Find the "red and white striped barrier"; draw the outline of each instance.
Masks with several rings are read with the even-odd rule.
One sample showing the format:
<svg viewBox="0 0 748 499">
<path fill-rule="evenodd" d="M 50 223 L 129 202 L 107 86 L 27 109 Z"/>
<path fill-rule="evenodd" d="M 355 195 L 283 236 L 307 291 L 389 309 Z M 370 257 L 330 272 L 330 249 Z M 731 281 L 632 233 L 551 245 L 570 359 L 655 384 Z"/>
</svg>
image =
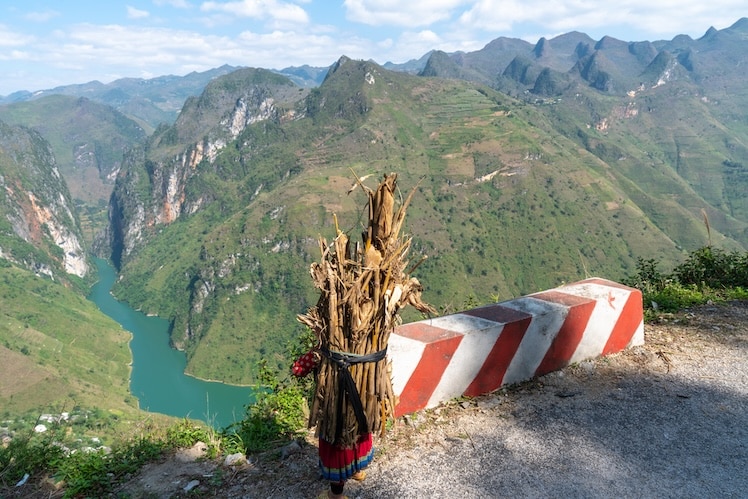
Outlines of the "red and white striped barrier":
<svg viewBox="0 0 748 499">
<path fill-rule="evenodd" d="M 583 360 L 620 351 L 628 347 L 644 344 L 642 295 L 639 290 L 598 278 L 592 278 L 547 291 L 447 316 L 401 325 L 390 338 L 388 351 L 393 363 L 393 387 L 400 400 L 395 412 L 399 416 L 420 410 L 460 396 L 475 396 L 491 392 L 505 385 L 527 380 Z"/>
</svg>

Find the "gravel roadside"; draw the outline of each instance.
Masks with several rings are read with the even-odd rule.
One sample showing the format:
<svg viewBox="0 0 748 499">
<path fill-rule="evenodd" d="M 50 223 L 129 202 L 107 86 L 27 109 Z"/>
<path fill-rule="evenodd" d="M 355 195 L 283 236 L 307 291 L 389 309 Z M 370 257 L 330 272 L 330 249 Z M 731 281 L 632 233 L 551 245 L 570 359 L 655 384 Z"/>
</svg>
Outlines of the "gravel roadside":
<svg viewBox="0 0 748 499">
<path fill-rule="evenodd" d="M 439 428 L 444 417 L 435 410 L 434 429 L 430 443 L 383 457 L 372 474 L 373 479 L 354 493 L 361 497 L 686 497 L 748 497 L 748 373 L 748 316 L 740 324 L 717 323 L 712 316 L 707 330 L 671 325 L 650 327 L 646 346 L 609 358 L 581 364 L 547 376 L 505 394 L 486 397 L 456 413 L 452 422 Z"/>
</svg>

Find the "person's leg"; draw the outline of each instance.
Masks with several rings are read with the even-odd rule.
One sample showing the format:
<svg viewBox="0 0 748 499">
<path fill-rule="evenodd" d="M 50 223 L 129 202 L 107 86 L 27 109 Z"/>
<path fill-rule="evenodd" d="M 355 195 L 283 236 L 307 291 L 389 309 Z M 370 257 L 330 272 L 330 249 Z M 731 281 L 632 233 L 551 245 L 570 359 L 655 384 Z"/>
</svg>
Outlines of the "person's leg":
<svg viewBox="0 0 748 499">
<path fill-rule="evenodd" d="M 345 482 L 341 481 L 339 482 L 330 482 L 330 492 L 329 497 L 334 498 L 339 497 L 343 497 L 344 488 Z"/>
</svg>

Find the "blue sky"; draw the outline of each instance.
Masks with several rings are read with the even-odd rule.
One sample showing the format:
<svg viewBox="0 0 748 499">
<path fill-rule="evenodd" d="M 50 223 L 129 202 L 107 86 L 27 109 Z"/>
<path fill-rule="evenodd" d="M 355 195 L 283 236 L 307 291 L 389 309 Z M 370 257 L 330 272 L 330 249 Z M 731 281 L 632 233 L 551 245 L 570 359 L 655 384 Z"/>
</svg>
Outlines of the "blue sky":
<svg viewBox="0 0 748 499">
<path fill-rule="evenodd" d="M 399 63 L 418 58 L 432 49 L 474 51 L 501 36 L 521 38 L 531 42 L 578 30 L 598 39 L 607 34 L 626 41 L 669 40 L 680 33 L 698 38 L 711 26 L 722 30 L 748 14 L 745 0 L 619 0 L 611 3 L 594 0 L 219 0 L 149 0 L 113 1 L 5 0 L 0 5 L 0 96 L 20 90 L 41 90 L 61 85 L 98 80 L 105 83 L 124 77 L 148 78 L 168 74 L 183 75 L 192 71 L 204 71 L 224 64 L 275 69 L 298 65 L 329 66 L 342 55 L 357 59 L 372 59 L 381 64 L 389 61 Z"/>
</svg>

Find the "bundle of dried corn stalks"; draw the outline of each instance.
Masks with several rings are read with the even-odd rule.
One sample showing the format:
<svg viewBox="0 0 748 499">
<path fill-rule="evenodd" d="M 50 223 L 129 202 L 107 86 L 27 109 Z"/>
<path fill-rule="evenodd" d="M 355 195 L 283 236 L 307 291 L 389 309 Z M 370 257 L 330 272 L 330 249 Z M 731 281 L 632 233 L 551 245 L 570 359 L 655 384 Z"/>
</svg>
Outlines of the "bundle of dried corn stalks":
<svg viewBox="0 0 748 499">
<path fill-rule="evenodd" d="M 342 447 L 351 447 L 362 433 L 384 431 L 384 422 L 393 415 L 396 399 L 391 382 L 391 366 L 386 357 L 376 361 L 354 362 L 358 358 L 385 351 L 390 335 L 399 319 L 399 310 L 408 304 L 425 313 L 435 313 L 434 309 L 421 300 L 422 287 L 417 279 L 409 275 L 421 262 L 406 271 L 408 263 L 406 259 L 412 238 L 400 236 L 406 210 L 416 189 L 413 189 L 395 213 L 395 198 L 397 174 L 385 175 L 375 192 L 368 188 L 357 178 L 354 187 L 359 186 L 368 194 L 368 226 L 362 235 L 363 242 L 354 244 L 336 227 L 338 234 L 330 246 L 320 237 L 321 261 L 311 265 L 310 272 L 315 285 L 321 291 L 318 303 L 297 319 L 316 333 L 323 354 L 318 373 L 316 393 L 311 408 L 309 426 L 317 425 L 317 436 Z M 341 389 L 341 384 L 346 382 L 345 369 L 349 370 L 361 401 L 365 422 L 354 413 L 355 395 Z M 354 361 L 340 363 L 340 352 L 345 359 Z"/>
</svg>

